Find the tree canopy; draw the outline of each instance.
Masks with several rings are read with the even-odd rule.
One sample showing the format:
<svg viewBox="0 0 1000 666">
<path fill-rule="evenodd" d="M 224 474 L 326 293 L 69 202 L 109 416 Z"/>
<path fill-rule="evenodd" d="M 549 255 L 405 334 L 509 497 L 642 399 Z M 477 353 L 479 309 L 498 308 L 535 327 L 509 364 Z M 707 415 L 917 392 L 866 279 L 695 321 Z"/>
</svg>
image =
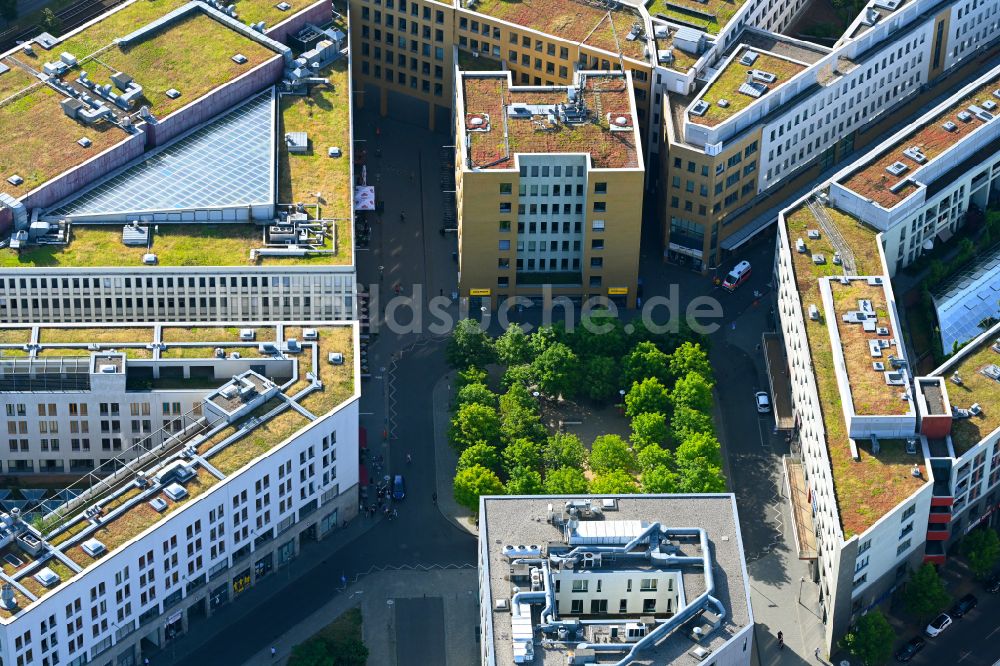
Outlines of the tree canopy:
<svg viewBox="0 0 1000 666">
<path fill-rule="evenodd" d="M 618 365 L 614 359 L 608 356 L 595 355 L 584 358 L 581 376 L 582 392 L 590 399 L 596 401 L 604 401 L 614 398 L 620 388 L 620 373 Z"/>
<path fill-rule="evenodd" d="M 587 452 L 585 447 L 576 435 L 564 433 L 555 433 L 547 438 L 543 448 L 543 466 L 549 470 L 555 470 L 566 467 L 582 469 L 587 459 Z"/>
<path fill-rule="evenodd" d="M 907 610 L 919 617 L 928 618 L 942 610 L 950 601 L 949 595 L 935 567 L 929 563 L 925 563 L 916 571 L 912 575 L 906 587 L 904 602 Z"/>
<path fill-rule="evenodd" d="M 579 494 L 586 493 L 588 489 L 588 483 L 583 471 L 577 468 L 569 467 L 564 467 L 547 472 L 543 485 L 545 493 L 550 494 Z"/>
<path fill-rule="evenodd" d="M 591 471 L 599 475 L 621 470 L 629 474 L 637 469 L 637 462 L 634 454 L 629 448 L 626 442 L 618 435 L 609 434 L 597 437 L 592 444 L 589 460 Z"/>
<path fill-rule="evenodd" d="M 710 415 L 686 405 L 681 405 L 674 408 L 670 422 L 670 430 L 671 438 L 676 442 L 682 442 L 691 435 L 699 433 L 714 435 L 714 425 Z"/>
<path fill-rule="evenodd" d="M 659 466 L 673 467 L 674 463 L 673 455 L 670 450 L 657 446 L 648 446 L 637 453 L 638 468 L 644 472 Z"/>
<path fill-rule="evenodd" d="M 726 483 L 720 467 L 712 464 L 704 458 L 699 457 L 689 461 L 676 461 L 676 466 L 678 477 L 678 491 L 685 493 L 718 493 L 726 491 Z"/>
<path fill-rule="evenodd" d="M 602 474 L 596 475 L 590 483 L 589 488 L 590 492 L 596 494 L 623 494 L 636 493 L 638 488 L 634 478 L 625 470 L 619 469 Z"/>
<path fill-rule="evenodd" d="M 896 635 L 892 627 L 880 610 L 874 609 L 859 617 L 854 627 L 841 641 L 842 647 L 857 656 L 865 666 L 880 666 L 890 659 Z"/>
<path fill-rule="evenodd" d="M 530 363 L 533 357 L 533 351 L 530 345 L 528 336 L 518 324 L 510 324 L 504 334 L 496 339 L 495 346 L 498 361 L 506 366 L 513 366 Z"/>
<path fill-rule="evenodd" d="M 670 403 L 676 408 L 681 405 L 690 407 L 706 414 L 711 413 L 713 403 L 712 390 L 712 384 L 699 374 L 695 372 L 690 372 L 675 382 L 674 387 L 670 394 Z"/>
<path fill-rule="evenodd" d="M 625 397 L 626 413 L 630 418 L 642 413 L 661 413 L 666 414 L 669 406 L 669 394 L 666 388 L 660 380 L 651 377 L 633 384 Z"/>
<path fill-rule="evenodd" d="M 479 465 L 494 472 L 500 469 L 500 456 L 496 448 L 483 442 L 478 442 L 468 447 L 460 453 L 456 468 L 458 471 Z"/>
<path fill-rule="evenodd" d="M 647 378 L 655 378 L 665 385 L 670 382 L 669 357 L 652 342 L 639 342 L 623 360 L 625 382 L 630 385 L 636 382 L 640 382 Z"/>
<path fill-rule="evenodd" d="M 669 356 L 669 371 L 672 379 L 676 380 L 684 377 L 693 371 L 711 384 L 713 375 L 708 356 L 699 343 L 687 341 L 681 344 Z"/>
<path fill-rule="evenodd" d="M 502 452 L 503 467 L 510 475 L 517 468 L 540 471 L 542 464 L 542 449 L 539 444 L 528 439 L 518 439 L 511 442 Z"/>
<path fill-rule="evenodd" d="M 456 398 L 456 408 L 466 404 L 481 404 L 492 408 L 496 406 L 497 402 L 496 396 L 485 384 L 476 382 L 464 385 L 458 390 Z"/>
<path fill-rule="evenodd" d="M 633 449 L 638 452 L 651 445 L 661 446 L 666 443 L 668 432 L 666 418 L 663 414 L 646 412 L 636 415 L 631 421 L 632 432 L 630 440 Z"/>
<path fill-rule="evenodd" d="M 499 443 L 501 438 L 500 420 L 496 410 L 481 404 L 469 404 L 461 406 L 452 420 L 448 435 L 450 441 L 455 449 L 460 452 L 479 441 L 492 445 Z"/>
<path fill-rule="evenodd" d="M 991 574 L 1000 556 L 1000 539 L 994 529 L 988 528 L 974 530 L 965 536 L 961 543 L 961 551 L 963 556 L 967 561 L 970 569 L 977 578 L 984 579 Z"/>
<path fill-rule="evenodd" d="M 492 362 L 496 356 L 492 340 L 480 326 L 479 322 L 472 319 L 466 319 L 458 322 L 447 345 L 446 354 L 449 363 L 455 368 L 466 368 L 470 366 L 482 367 Z"/>
<path fill-rule="evenodd" d="M 505 488 L 506 493 L 510 495 L 532 495 L 541 494 L 543 489 L 542 478 L 538 471 L 521 467 L 517 467 L 510 472 Z"/>
<path fill-rule="evenodd" d="M 678 484 L 677 475 L 665 465 L 660 465 L 644 471 L 641 476 L 641 482 L 642 492 L 647 493 L 675 493 L 678 489 Z"/>
<path fill-rule="evenodd" d="M 454 476 L 453 487 L 454 497 L 457 503 L 473 512 L 478 512 L 480 495 L 497 495 L 504 494 L 504 487 L 498 476 L 494 472 L 478 465 L 460 471 Z"/>
<path fill-rule="evenodd" d="M 549 396 L 563 396 L 570 397 L 575 395 L 578 381 L 578 374 L 579 360 L 575 353 L 566 345 L 556 341 L 550 345 L 535 358 L 531 366 L 536 381 L 540 389 Z"/>
</svg>

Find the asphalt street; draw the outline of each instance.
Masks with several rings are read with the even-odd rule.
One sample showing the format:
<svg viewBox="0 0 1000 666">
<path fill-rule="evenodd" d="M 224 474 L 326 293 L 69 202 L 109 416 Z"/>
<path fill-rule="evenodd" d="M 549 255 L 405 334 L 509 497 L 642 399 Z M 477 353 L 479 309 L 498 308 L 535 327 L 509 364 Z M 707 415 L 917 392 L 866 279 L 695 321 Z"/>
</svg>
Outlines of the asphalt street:
<svg viewBox="0 0 1000 666">
<path fill-rule="evenodd" d="M 1000 661 L 1000 596 L 988 594 L 980 588 L 974 592 L 979 600 L 979 606 L 963 618 L 955 620 L 952 626 L 935 638 L 924 637 L 927 646 L 909 662 L 916 666 L 928 665 L 951 664 L 958 666 L 993 666 Z M 919 632 L 913 631 L 912 633 L 901 635 L 896 649 Z"/>
<path fill-rule="evenodd" d="M 445 664 L 444 627 L 443 600 L 439 597 L 403 599 L 395 599 L 396 666 L 425 666 L 429 664 Z"/>
</svg>

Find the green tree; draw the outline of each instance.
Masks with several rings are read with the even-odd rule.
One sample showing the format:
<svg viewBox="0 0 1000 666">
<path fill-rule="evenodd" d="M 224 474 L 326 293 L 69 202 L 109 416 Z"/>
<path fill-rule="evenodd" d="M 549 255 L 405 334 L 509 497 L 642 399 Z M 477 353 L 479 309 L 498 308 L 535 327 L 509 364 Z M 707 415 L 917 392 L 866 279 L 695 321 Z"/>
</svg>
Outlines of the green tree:
<svg viewBox="0 0 1000 666">
<path fill-rule="evenodd" d="M 675 452 L 676 461 L 680 464 L 702 458 L 714 466 L 721 466 L 722 462 L 720 445 L 717 439 L 712 435 L 701 433 L 692 434 L 678 446 Z"/>
<path fill-rule="evenodd" d="M 459 452 L 479 442 L 484 442 L 489 445 L 494 445 L 500 442 L 500 420 L 496 410 L 484 405 L 476 404 L 469 404 L 461 407 L 452 419 L 448 435 L 452 446 Z"/>
<path fill-rule="evenodd" d="M 524 385 L 519 383 L 515 383 L 509 387 L 506 393 L 499 397 L 500 414 L 504 415 L 516 409 L 526 409 L 537 414 L 539 410 L 538 402 Z"/>
<path fill-rule="evenodd" d="M 17 18 L 18 15 L 17 0 L 0 0 L 0 17 L 8 21 L 12 21 Z"/>
<path fill-rule="evenodd" d="M 629 473 L 620 469 L 595 476 L 589 484 L 589 492 L 596 494 L 625 494 L 636 493 L 638 489 L 635 479 Z"/>
<path fill-rule="evenodd" d="M 860 617 L 853 628 L 841 641 L 841 646 L 859 658 L 864 666 L 880 666 L 891 658 L 893 645 L 896 637 L 894 630 L 880 610 L 874 609 Z"/>
<path fill-rule="evenodd" d="M 454 497 L 457 503 L 475 513 L 478 512 L 480 495 L 500 495 L 504 493 L 504 487 L 498 476 L 494 472 L 483 467 L 477 465 L 457 472 L 454 478 L 453 487 Z"/>
<path fill-rule="evenodd" d="M 672 493 L 677 492 L 678 484 L 677 475 L 666 466 L 660 465 L 643 472 L 641 476 L 641 488 L 643 493 Z"/>
<path fill-rule="evenodd" d="M 536 357 L 546 350 L 551 345 L 559 341 L 560 335 L 559 331 L 552 326 L 542 326 L 529 336 L 529 344 L 531 348 L 533 357 Z"/>
<path fill-rule="evenodd" d="M 674 460 L 673 455 L 670 450 L 657 446 L 648 446 L 637 453 L 637 458 L 639 469 L 645 472 L 656 467 L 662 466 L 672 468 L 674 464 Z"/>
<path fill-rule="evenodd" d="M 496 448 L 483 442 L 478 442 L 466 448 L 460 455 L 457 462 L 456 471 L 460 471 L 466 469 L 476 466 L 480 466 L 493 471 L 497 471 L 500 467 L 500 456 Z"/>
<path fill-rule="evenodd" d="M 329 666 L 334 663 L 332 654 L 326 641 L 317 638 L 313 638 L 295 646 L 292 650 L 289 660 L 290 666 Z"/>
<path fill-rule="evenodd" d="M 950 599 L 943 582 L 934 566 L 930 563 L 926 563 L 913 573 L 907 585 L 904 595 L 904 602 L 908 611 L 921 618 L 928 618 L 942 610 L 948 603 Z"/>
<path fill-rule="evenodd" d="M 557 342 L 550 345 L 536 357 L 532 364 L 532 370 L 540 389 L 549 396 L 570 396 L 574 395 L 578 382 L 578 376 L 579 359 L 568 346 L 562 343 Z"/>
<path fill-rule="evenodd" d="M 669 405 L 669 393 L 661 381 L 655 378 L 649 378 L 633 384 L 625 397 L 626 413 L 631 419 L 641 413 L 667 413 Z"/>
<path fill-rule="evenodd" d="M 511 476 L 514 470 L 518 468 L 537 471 L 541 470 L 542 456 L 542 449 L 539 444 L 528 439 L 518 439 L 510 443 L 502 452 L 503 468 Z"/>
<path fill-rule="evenodd" d="M 663 414 L 647 412 L 635 415 L 631 421 L 632 432 L 630 440 L 633 449 L 638 452 L 650 445 L 660 446 L 666 443 L 668 432 L 666 418 Z"/>
<path fill-rule="evenodd" d="M 502 378 L 501 382 L 504 387 L 509 388 L 515 385 L 530 386 L 535 382 L 531 364 L 523 364 L 519 365 L 509 366 L 506 370 Z"/>
<path fill-rule="evenodd" d="M 696 458 L 692 460 L 676 461 L 676 466 L 678 478 L 678 492 L 689 493 L 720 493 L 726 491 L 726 483 L 721 468 L 712 464 L 704 458 Z"/>
<path fill-rule="evenodd" d="M 533 353 L 529 342 L 529 338 L 518 324 L 510 324 L 504 334 L 496 339 L 495 348 L 499 362 L 506 366 L 512 366 L 530 363 L 533 357 Z"/>
<path fill-rule="evenodd" d="M 492 341 L 476 320 L 466 319 L 458 322 L 447 345 L 446 354 L 448 361 L 453 367 L 464 368 L 471 366 L 482 367 L 492 362 L 496 356 Z"/>
<path fill-rule="evenodd" d="M 538 471 L 521 467 L 517 467 L 511 471 L 505 488 L 506 493 L 510 495 L 534 495 L 541 494 L 543 488 L 542 479 Z"/>
<path fill-rule="evenodd" d="M 546 494 L 579 494 L 586 493 L 588 489 L 588 482 L 582 470 L 571 467 L 565 467 L 549 471 L 546 475 L 543 486 Z"/>
<path fill-rule="evenodd" d="M 687 406 L 707 414 L 711 413 L 713 403 L 712 390 L 712 385 L 696 372 L 689 372 L 688 374 L 677 380 L 670 394 L 670 402 L 675 408 L 682 405 Z"/>
<path fill-rule="evenodd" d="M 548 437 L 544 445 L 542 454 L 544 467 L 548 470 L 556 470 L 562 468 L 573 468 L 582 470 L 587 458 L 586 448 L 576 435 L 564 433 L 557 433 Z"/>
<path fill-rule="evenodd" d="M 615 398 L 620 387 L 619 368 L 615 360 L 608 356 L 595 355 L 586 357 L 583 363 L 581 382 L 584 394 L 590 399 L 596 401 L 605 401 Z"/>
<path fill-rule="evenodd" d="M 568 337 L 567 343 L 577 355 L 584 358 L 599 355 L 609 356 L 615 358 L 621 357 L 626 351 L 627 341 L 623 323 L 616 317 L 612 316 L 607 310 L 594 311 L 587 317 L 581 319 L 580 323 Z"/>
<path fill-rule="evenodd" d="M 967 561 L 970 569 L 977 578 L 984 579 L 990 575 L 1000 556 L 1000 539 L 993 528 L 984 528 L 972 531 L 963 538 L 961 546 L 962 555 Z"/>
<path fill-rule="evenodd" d="M 488 375 L 485 369 L 474 366 L 469 366 L 463 370 L 461 370 L 457 373 L 455 383 L 458 390 L 470 384 L 487 384 Z"/>
<path fill-rule="evenodd" d="M 711 416 L 686 405 L 681 405 L 674 408 L 670 421 L 670 432 L 673 442 L 681 443 L 691 435 L 701 433 L 714 435 L 714 425 Z"/>
<path fill-rule="evenodd" d="M 60 20 L 50 8 L 46 7 L 42 12 L 39 24 L 46 32 L 55 35 L 59 35 L 62 25 Z"/>
<path fill-rule="evenodd" d="M 352 638 L 347 640 L 339 642 L 333 651 L 334 655 L 333 666 L 365 666 L 368 661 L 369 653 L 368 649 L 360 639 Z"/>
<path fill-rule="evenodd" d="M 593 442 L 589 458 L 590 468 L 594 473 L 600 475 L 620 470 L 630 473 L 637 469 L 637 462 L 634 454 L 629 448 L 627 443 L 618 435 L 608 434 L 597 437 Z"/>
<path fill-rule="evenodd" d="M 708 356 L 699 343 L 687 341 L 683 343 L 669 355 L 669 369 L 671 377 L 675 380 L 685 377 L 688 373 L 693 372 L 701 376 L 711 384 L 713 376 Z"/>
<path fill-rule="evenodd" d="M 640 342 L 635 347 L 624 359 L 624 375 L 626 383 L 630 385 L 648 378 L 657 378 L 665 385 L 669 383 L 669 357 L 652 342 Z"/>
<path fill-rule="evenodd" d="M 485 405 L 492 408 L 496 406 L 497 398 L 495 394 L 483 383 L 472 383 L 461 387 L 458 391 L 456 398 L 456 409 L 466 404 L 478 404 Z"/>
<path fill-rule="evenodd" d="M 523 407 L 513 407 L 502 415 L 500 429 L 501 441 L 508 445 L 518 439 L 528 439 L 534 442 L 541 443 L 546 439 L 547 433 L 538 413 Z"/>
</svg>

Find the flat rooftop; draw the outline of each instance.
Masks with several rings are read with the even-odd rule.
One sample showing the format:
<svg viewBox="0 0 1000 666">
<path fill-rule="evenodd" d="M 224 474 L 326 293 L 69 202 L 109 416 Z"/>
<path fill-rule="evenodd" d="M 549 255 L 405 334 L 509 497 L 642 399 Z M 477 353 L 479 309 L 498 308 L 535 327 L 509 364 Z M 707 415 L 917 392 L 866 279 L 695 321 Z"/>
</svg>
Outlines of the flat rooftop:
<svg viewBox="0 0 1000 666">
<path fill-rule="evenodd" d="M 84 70 L 90 81 L 98 85 L 111 84 L 111 76 L 120 71 L 132 77 L 142 88 L 142 93 L 128 113 L 114 107 L 119 117 L 126 115 L 138 120 L 139 107 L 146 106 L 160 119 L 280 54 L 202 11 L 190 13 L 124 46 L 114 43 L 182 5 L 178 0 L 144 0 L 122 6 L 47 51 L 35 43 L 32 55 L 20 49 L 9 53 L 4 64 L 14 63 L 17 69 L 0 75 L 0 89 L 6 93 L 7 103 L 0 102 L 0 136 L 6 137 L 0 152 L 0 190 L 19 197 L 127 137 L 126 132 L 106 119 L 89 126 L 66 116 L 58 104 L 66 96 L 45 84 L 36 85 L 45 63 L 58 61 L 62 52 L 71 53 L 79 61 L 60 78 L 73 84 Z M 20 186 L 11 185 L 6 179 L 16 174 L 25 180 Z M 86 149 L 75 142 L 84 136 L 94 143 Z M 241 53 L 247 60 L 240 65 L 231 58 Z M 181 92 L 175 99 L 166 94 L 171 88 Z"/>
<path fill-rule="evenodd" d="M 753 621 L 748 602 L 749 588 L 735 502 L 733 495 L 631 495 L 617 498 L 617 510 L 604 510 L 603 517 L 592 522 L 608 524 L 620 521 L 640 521 L 651 524 L 659 522 L 664 528 L 676 527 L 701 528 L 707 532 L 714 567 L 715 595 L 728 612 L 721 626 L 701 641 L 700 646 L 716 650 Z M 485 544 L 492 601 L 512 598 L 511 583 L 508 577 L 510 560 L 503 552 L 504 544 L 544 544 L 549 550 L 566 542 L 561 527 L 546 521 L 550 503 L 559 516 L 566 500 L 587 498 L 597 504 L 601 499 L 596 496 L 484 497 L 480 517 L 480 548 Z M 666 664 L 693 665 L 701 663 L 688 652 L 699 644 L 689 638 L 684 624 L 647 650 L 638 653 L 631 663 L 639 665 Z M 497 664 L 513 664 L 512 614 L 508 611 L 491 611 L 493 643 Z M 689 603 L 706 590 L 700 567 L 681 568 L 684 597 Z M 534 664 L 566 665 L 567 650 L 544 646 L 536 640 Z M 680 555 L 702 556 L 696 540 L 676 543 Z M 677 567 L 633 565 L 631 560 L 627 570 L 676 571 Z M 599 616 L 614 622 L 636 622 L 636 617 L 618 615 L 612 612 Z M 621 561 L 609 565 L 587 570 L 596 574 L 622 568 Z M 537 623 L 540 606 L 533 606 L 533 623 Z M 559 620 L 573 617 L 557 613 Z M 617 660 L 626 652 L 615 652 Z M 580 525 L 590 522 L 584 517 Z M 591 530 L 601 531 L 599 524 Z"/>
<path fill-rule="evenodd" d="M 709 105 L 703 114 L 698 115 L 691 109 L 688 113 L 689 122 L 709 126 L 718 125 L 776 89 L 805 69 L 807 65 L 789 58 L 755 48 L 741 47 L 722 67 L 704 90 L 698 100 Z"/>
<path fill-rule="evenodd" d="M 506 0 L 480 0 L 472 11 L 563 39 L 645 62 L 645 38 L 627 39 L 634 23 L 644 23 L 637 10 L 617 2 L 609 14 L 609 8 L 602 4 L 580 0 L 521 0 L 517 3 Z"/>
<path fill-rule="evenodd" d="M 1000 381 L 992 375 L 1000 376 L 1000 325 L 994 327 L 980 339 L 962 349 L 954 358 L 933 373 L 948 378 L 947 389 L 951 405 L 955 408 L 969 410 L 974 403 L 980 405 L 981 411 L 978 415 L 973 414 L 966 418 L 957 418 L 953 420 L 951 431 L 952 441 L 959 455 L 970 449 L 988 436 L 1000 426 Z M 961 380 L 960 386 L 950 379 L 955 372 Z"/>
<path fill-rule="evenodd" d="M 176 267 L 185 266 L 249 266 L 348 265 L 354 259 L 349 218 L 335 221 L 323 221 L 326 244 L 315 246 L 325 252 L 298 256 L 251 255 L 251 251 L 267 247 L 264 225 L 256 223 L 224 223 L 158 224 L 159 230 L 153 232 L 150 246 L 127 246 L 123 244 L 123 224 L 71 224 L 68 243 L 31 245 L 21 250 L 0 248 L 0 268 L 45 268 L 142 267 L 144 254 L 155 253 L 158 266 Z M 336 252 L 331 246 L 333 236 L 337 238 Z"/>
<path fill-rule="evenodd" d="M 153 448 L 160 447 L 153 460 L 138 465 L 127 450 L 121 454 L 126 467 L 113 478 L 90 474 L 63 491 L 62 496 L 77 497 L 36 521 L 28 532 L 46 538 L 40 554 L 17 553 L 21 566 L 3 566 L 2 580 L 14 583 L 19 608 L 12 613 L 0 609 L 0 618 L 8 619 L 111 552 L 133 540 L 206 491 L 229 478 L 359 392 L 355 372 L 355 327 L 349 324 L 307 323 L 224 326 L 203 325 L 131 327 L 11 327 L 0 330 L 0 351 L 23 351 L 18 343 L 28 339 L 36 342 L 35 358 L 51 351 L 55 356 L 106 355 L 111 348 L 126 353 L 126 371 L 133 358 L 131 351 L 149 351 L 146 345 L 163 343 L 165 348 L 151 350 L 152 360 L 172 358 L 214 361 L 219 348 L 227 357 L 238 351 L 243 358 L 278 359 L 293 372 L 275 376 L 250 375 L 250 380 L 257 388 L 262 404 L 230 421 L 206 410 L 183 421 L 189 426 L 174 440 L 152 436 Z M 177 379 L 165 388 L 150 380 L 151 385 L 136 391 L 156 390 L 157 397 L 168 396 L 171 390 L 199 390 L 215 401 L 217 391 L 232 380 L 220 380 L 209 384 L 203 379 Z M 177 479 L 187 494 L 174 500 L 163 491 L 172 481 L 155 482 L 156 473 L 182 462 L 194 473 L 189 480 Z M 260 353 L 258 345 L 270 343 L 281 349 L 293 337 L 301 347 L 301 352 Z M 44 563 L 61 578 L 51 587 L 42 586 L 34 577 Z M 94 556 L 82 547 L 93 538 L 107 550 Z M 335 366 L 327 360 L 331 352 L 343 354 L 343 363 Z M 240 339 L 242 329 L 253 329 L 255 338 L 251 343 Z M 136 484 L 136 472 L 146 471 L 147 487 Z M 190 445 L 196 449 L 193 458 L 180 455 L 183 448 Z M 305 329 L 315 330 L 317 338 L 305 339 Z M 149 365 L 149 358 L 142 354 L 136 363 Z M 155 500 L 162 500 L 159 511 L 149 504 Z M 305 373 L 316 373 L 317 381 L 309 380 Z M 94 352 L 88 347 L 97 343 L 102 351 Z M 96 511 L 96 518 L 85 514 Z"/>
<path fill-rule="evenodd" d="M 926 482 L 910 475 L 915 458 L 905 453 L 905 442 L 880 440 L 880 452 L 874 455 L 868 442 L 856 442 L 860 461 L 852 457 L 834 363 L 833 345 L 825 318 L 815 321 L 808 317 L 809 304 L 814 304 L 823 312 L 820 285 L 820 278 L 843 275 L 844 267 L 833 264 L 832 257 L 836 251 L 830 233 L 823 233 L 823 224 L 832 225 L 850 250 L 850 256 L 844 256 L 844 262 L 855 275 L 880 276 L 883 271 L 878 248 L 877 231 L 834 208 L 815 206 L 824 220 L 820 220 L 808 206 L 804 205 L 786 213 L 785 218 L 797 290 L 805 319 L 805 326 L 824 425 L 828 455 L 831 463 L 838 511 L 845 538 L 863 532 Z M 881 393 L 858 390 L 858 404 L 876 406 L 881 398 Z M 795 252 L 795 244 L 798 237 L 807 241 L 808 253 Z M 814 253 L 826 254 L 827 262 L 816 265 L 810 256 Z M 809 229 L 821 230 L 820 239 L 808 239 Z M 842 292 L 841 298 L 846 298 L 849 292 Z M 860 352 L 868 353 L 866 345 Z"/>
<path fill-rule="evenodd" d="M 914 191 L 915 187 L 912 181 L 919 180 L 919 169 L 934 161 L 940 155 L 985 124 L 984 119 L 969 111 L 969 107 L 974 105 L 992 115 L 996 115 L 1000 106 L 1000 96 L 993 93 L 1000 88 L 1000 75 L 949 106 L 882 151 L 874 160 L 842 179 L 840 183 L 860 196 L 871 200 L 885 208 L 892 208 Z M 902 165 L 896 174 L 888 170 L 892 165 Z M 947 129 L 944 123 L 950 123 Z"/>
<path fill-rule="evenodd" d="M 745 3 L 746 0 L 707 0 L 703 3 L 699 0 L 653 0 L 645 4 L 651 16 L 663 18 L 672 22 L 697 28 L 714 35 L 720 32 Z"/>
<path fill-rule="evenodd" d="M 514 156 L 519 153 L 589 153 L 594 168 L 637 168 L 640 163 L 637 146 L 636 115 L 626 77 L 616 74 L 586 74 L 582 84 L 572 88 L 576 99 L 585 105 L 586 115 L 573 122 L 551 121 L 556 105 L 569 105 L 571 87 L 511 87 L 509 72 L 494 74 L 463 74 L 464 114 L 466 119 L 468 159 L 473 168 L 515 169 Z M 611 127 L 620 119 L 621 129 Z"/>
</svg>

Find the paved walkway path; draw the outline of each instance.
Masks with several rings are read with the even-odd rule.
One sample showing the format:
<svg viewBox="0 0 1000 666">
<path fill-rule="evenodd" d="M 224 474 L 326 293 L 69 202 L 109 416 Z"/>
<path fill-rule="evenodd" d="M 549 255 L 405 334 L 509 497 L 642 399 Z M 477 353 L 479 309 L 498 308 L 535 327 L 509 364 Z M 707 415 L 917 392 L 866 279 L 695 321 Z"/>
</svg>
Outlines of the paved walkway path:
<svg viewBox="0 0 1000 666">
<path fill-rule="evenodd" d="M 435 385 L 432 396 L 434 441 L 436 469 L 436 483 L 438 498 L 438 506 L 444 516 L 461 528 L 475 535 L 479 534 L 470 511 L 454 501 L 453 482 L 458 457 L 448 441 L 447 434 L 451 415 L 449 407 L 452 394 L 452 387 L 456 374 L 452 371 L 445 374 Z"/>
</svg>

